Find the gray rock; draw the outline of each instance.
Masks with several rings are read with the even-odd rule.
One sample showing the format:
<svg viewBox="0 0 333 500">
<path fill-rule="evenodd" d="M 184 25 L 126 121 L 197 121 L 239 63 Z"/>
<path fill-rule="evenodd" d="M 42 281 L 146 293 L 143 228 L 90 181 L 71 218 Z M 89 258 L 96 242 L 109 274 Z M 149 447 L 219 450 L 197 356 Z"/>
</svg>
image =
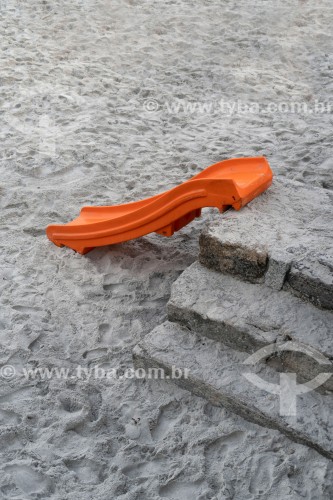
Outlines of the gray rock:
<svg viewBox="0 0 333 500">
<path fill-rule="evenodd" d="M 290 269 L 291 263 L 289 258 L 286 252 L 281 252 L 273 251 L 270 256 L 264 281 L 265 285 L 275 290 L 282 290 L 287 274 Z"/>
<path fill-rule="evenodd" d="M 286 401 L 277 394 L 270 393 L 271 387 L 280 388 L 277 372 L 261 363 L 251 366 L 245 364 L 248 355 L 223 346 L 218 342 L 203 338 L 174 323 L 166 322 L 147 335 L 139 345 L 134 348 L 133 357 L 136 368 L 152 369 L 163 368 L 164 378 L 172 381 L 199 396 L 206 398 L 211 404 L 225 407 L 237 413 L 246 419 L 264 426 L 277 429 L 294 441 L 310 446 L 326 457 L 333 459 L 332 425 L 333 399 L 331 395 L 324 396 L 315 391 L 300 394 L 296 396 L 296 408 L 293 416 L 286 411 Z M 262 387 L 258 387 L 250 381 L 250 377 L 257 375 L 262 381 Z M 185 377 L 180 375 L 179 368 L 182 372 Z"/>
<path fill-rule="evenodd" d="M 275 289 L 285 288 L 323 308 L 333 309 L 333 206 L 331 193 L 324 189 L 306 186 L 294 181 L 275 179 L 271 188 L 239 212 L 231 210 L 216 219 L 201 235 L 199 260 L 206 266 L 225 273 L 233 274 L 251 282 L 263 282 Z"/>
<path fill-rule="evenodd" d="M 333 372 L 333 330 L 333 315 L 331 311 L 319 309 L 312 304 L 290 294 L 285 290 L 278 291 L 261 284 L 254 284 L 242 281 L 233 276 L 223 274 L 206 268 L 199 263 L 195 263 L 186 269 L 173 285 L 168 306 L 168 316 L 169 320 L 178 322 L 199 333 L 235 349 L 252 353 L 261 348 L 270 344 L 285 345 L 286 341 L 293 341 L 293 347 L 299 346 L 299 351 L 285 350 L 278 352 L 275 362 L 283 369 L 295 372 L 307 380 L 316 376 L 322 372 Z M 322 386 L 326 389 L 333 390 L 333 376 Z M 326 364 L 322 366 L 316 358 L 325 356 Z"/>
</svg>

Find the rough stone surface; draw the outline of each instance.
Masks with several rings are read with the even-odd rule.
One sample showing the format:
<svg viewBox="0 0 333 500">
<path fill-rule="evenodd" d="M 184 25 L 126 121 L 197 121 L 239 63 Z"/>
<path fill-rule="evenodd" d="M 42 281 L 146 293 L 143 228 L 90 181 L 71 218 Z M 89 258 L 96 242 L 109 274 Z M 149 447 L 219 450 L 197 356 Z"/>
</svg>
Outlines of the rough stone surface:
<svg viewBox="0 0 333 500">
<path fill-rule="evenodd" d="M 199 396 L 206 398 L 211 404 L 225 407 L 239 414 L 244 418 L 264 426 L 278 429 L 292 440 L 308 445 L 327 457 L 333 459 L 332 425 L 333 399 L 331 395 L 324 396 L 314 391 L 298 395 L 296 416 L 280 415 L 279 397 L 253 385 L 244 375 L 250 371 L 269 383 L 278 383 L 276 371 L 260 363 L 250 367 L 244 364 L 248 355 L 226 347 L 215 341 L 201 337 L 174 323 L 167 322 L 151 331 L 133 351 L 135 367 L 153 368 L 162 367 L 165 371 L 165 377 L 171 379 L 172 367 L 189 370 L 187 378 L 173 378 L 175 383 Z"/>
<path fill-rule="evenodd" d="M 274 342 L 278 346 L 284 345 L 286 341 L 292 341 L 300 346 L 301 352 L 285 351 L 279 352 L 278 360 L 283 369 L 288 369 L 296 372 L 308 380 L 322 372 L 333 372 L 333 330 L 333 312 L 326 310 L 322 310 L 309 303 L 282 290 L 277 291 L 261 284 L 254 284 L 242 281 L 232 276 L 223 274 L 206 268 L 199 263 L 195 263 L 186 269 L 172 286 L 170 300 L 168 304 L 168 316 L 171 321 L 176 321 L 202 334 L 225 344 L 235 349 L 251 353 Z M 327 364 L 320 364 L 312 357 L 317 351 L 325 356 Z M 333 376 L 323 385 L 327 389 L 333 390 Z"/>
<path fill-rule="evenodd" d="M 310 187 L 289 180 L 275 179 L 270 189 L 239 212 L 230 210 L 214 222 L 203 232 L 200 242 L 200 260 L 204 265 L 226 273 L 230 273 L 252 282 L 263 282 L 275 289 L 288 288 L 295 293 L 311 301 L 316 305 L 324 308 L 333 309 L 333 201 L 331 192 L 324 189 Z"/>
</svg>

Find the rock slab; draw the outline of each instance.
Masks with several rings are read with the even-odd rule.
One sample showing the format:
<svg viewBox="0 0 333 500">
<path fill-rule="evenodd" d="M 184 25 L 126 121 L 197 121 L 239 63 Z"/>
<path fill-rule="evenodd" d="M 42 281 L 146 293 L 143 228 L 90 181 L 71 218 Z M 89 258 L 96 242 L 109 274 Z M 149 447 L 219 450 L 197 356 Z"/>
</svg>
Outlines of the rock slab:
<svg viewBox="0 0 333 500">
<path fill-rule="evenodd" d="M 245 282 L 231 275 L 225 275 L 207 268 L 196 262 L 184 271 L 172 286 L 171 296 L 167 306 L 169 320 L 179 323 L 201 334 L 237 350 L 252 353 L 266 346 L 273 345 L 280 349 L 275 351 L 277 355 L 275 361 L 280 363 L 282 369 L 294 372 L 308 380 L 322 373 L 333 373 L 333 311 L 319 309 L 312 304 L 283 290 L 278 291 L 264 285 Z M 333 391 L 333 375 L 324 383 L 323 388 Z M 270 358 L 270 350 L 266 356 Z M 292 348 L 287 348 L 287 342 Z"/>
<path fill-rule="evenodd" d="M 277 429 L 293 440 L 311 447 L 328 458 L 333 459 L 332 425 L 333 399 L 331 395 L 324 396 L 314 391 L 297 396 L 295 417 L 281 413 L 281 404 L 279 396 L 266 391 L 270 384 L 278 385 L 277 373 L 266 365 L 259 363 L 254 366 L 249 366 L 245 363 L 248 355 L 224 346 L 218 342 L 204 338 L 175 323 L 167 322 L 156 328 L 149 334 L 132 350 L 135 368 L 162 368 L 166 379 L 170 379 L 175 368 L 181 369 L 183 374 L 187 368 L 187 377 L 172 379 L 175 383 L 199 396 L 206 398 L 213 405 L 226 407 L 248 420 L 264 426 Z M 248 379 L 249 373 L 258 376 L 266 385 L 262 388 L 258 388 Z"/>
<path fill-rule="evenodd" d="M 275 179 L 271 187 L 239 212 L 230 210 L 209 225 L 201 235 L 199 260 L 206 266 L 225 273 L 233 274 L 253 283 L 260 282 L 277 290 L 283 288 L 303 297 L 322 308 L 333 309 L 333 197 L 330 191 L 305 185 L 289 180 Z"/>
</svg>

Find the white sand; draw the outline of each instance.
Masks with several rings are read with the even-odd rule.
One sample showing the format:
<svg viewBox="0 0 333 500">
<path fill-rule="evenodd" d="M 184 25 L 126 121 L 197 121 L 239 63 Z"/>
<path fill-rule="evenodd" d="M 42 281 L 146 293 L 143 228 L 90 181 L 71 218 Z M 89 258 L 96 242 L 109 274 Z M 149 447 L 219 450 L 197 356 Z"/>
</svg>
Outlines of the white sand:
<svg viewBox="0 0 333 500">
<path fill-rule="evenodd" d="M 330 0 L 171 1 L 79 0 L 70 1 L 0 0 L 1 64 L 0 80 L 2 101 L 1 140 L 1 259 L 0 364 L 13 366 L 19 372 L 25 367 L 68 367 L 101 365 L 126 368 L 132 366 L 131 349 L 144 335 L 166 318 L 165 307 L 173 279 L 197 257 L 199 233 L 210 213 L 169 240 L 155 235 L 114 247 L 98 249 L 84 257 L 52 245 L 43 232 L 47 224 L 70 221 L 84 204 L 112 204 L 148 196 L 181 182 L 213 162 L 233 156 L 266 155 L 276 173 L 332 190 L 332 115 L 311 113 L 224 114 L 215 107 L 211 113 L 169 113 L 166 104 L 176 98 L 192 102 L 277 102 L 328 102 L 332 94 L 332 4 Z M 331 463 L 314 451 L 290 441 L 278 432 L 260 428 L 167 383 L 153 381 L 56 379 L 35 382 L 16 377 L 0 381 L 0 411 L 1 455 L 0 498 L 9 499 L 180 499 L 332 499 L 333 472 Z M 146 99 L 157 101 L 158 112 L 145 111 Z"/>
</svg>

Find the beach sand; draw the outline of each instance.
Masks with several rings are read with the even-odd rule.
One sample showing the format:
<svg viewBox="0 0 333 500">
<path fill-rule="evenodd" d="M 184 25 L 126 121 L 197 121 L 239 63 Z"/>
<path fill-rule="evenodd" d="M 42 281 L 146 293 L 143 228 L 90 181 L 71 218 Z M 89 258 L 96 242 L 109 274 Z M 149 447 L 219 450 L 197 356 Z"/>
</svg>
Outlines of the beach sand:
<svg viewBox="0 0 333 500">
<path fill-rule="evenodd" d="M 333 186 L 332 114 L 327 111 L 333 88 L 332 7 L 330 0 L 312 1 L 279 0 L 197 1 L 54 0 L 1 0 L 1 146 L 0 150 L 1 254 L 0 366 L 12 366 L 0 380 L 0 498 L 9 499 L 176 499 L 332 499 L 333 464 L 313 450 L 290 441 L 281 433 L 252 424 L 225 410 L 217 408 L 166 381 L 146 381 L 115 377 L 79 376 L 78 367 L 125 370 L 132 367 L 132 348 L 152 329 L 166 319 L 166 307 L 172 282 L 197 258 L 199 233 L 212 216 L 211 210 L 170 239 L 152 235 L 116 246 L 97 249 L 85 256 L 55 246 L 46 239 L 45 228 L 50 223 L 65 223 L 77 216 L 82 206 L 120 203 L 144 198 L 179 184 L 212 163 L 231 157 L 265 155 L 277 175 L 331 190 Z M 66 368 L 70 376 L 35 377 L 23 377 L 24 369 Z M 291 109 L 291 103 L 301 103 L 302 110 Z"/>
</svg>

